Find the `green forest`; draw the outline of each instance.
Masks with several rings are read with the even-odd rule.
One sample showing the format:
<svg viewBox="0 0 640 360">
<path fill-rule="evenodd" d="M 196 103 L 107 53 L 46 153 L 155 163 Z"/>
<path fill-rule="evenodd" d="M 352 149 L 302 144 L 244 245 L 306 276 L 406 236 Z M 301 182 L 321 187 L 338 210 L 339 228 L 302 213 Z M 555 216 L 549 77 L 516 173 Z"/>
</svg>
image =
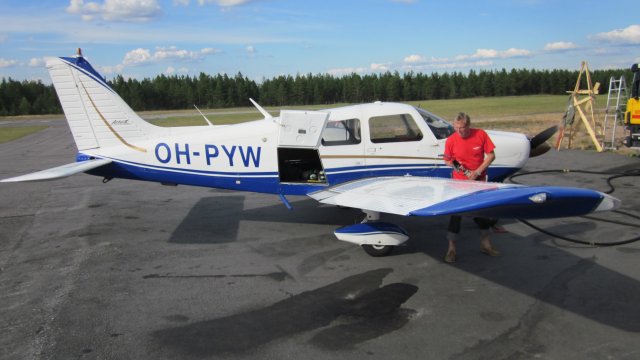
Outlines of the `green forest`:
<svg viewBox="0 0 640 360">
<path fill-rule="evenodd" d="M 301 105 L 368 102 L 377 101 L 404 101 L 466 98 L 475 97 L 512 96 L 544 94 L 559 95 L 574 88 L 580 71 L 556 70 L 503 69 L 491 71 L 471 71 L 467 74 L 456 72 L 439 74 L 407 73 L 390 72 L 379 74 L 335 76 L 327 74 L 287 75 L 264 80 L 260 84 L 239 73 L 232 77 L 225 74 L 210 75 L 203 73 L 193 77 L 159 75 L 152 79 L 135 80 L 117 76 L 109 82 L 113 89 L 135 110 L 171 110 L 192 108 L 194 104 L 201 108 L 218 108 L 250 106 L 249 97 L 266 106 Z M 0 84 L 0 116 L 51 114 L 62 113 L 61 108 L 53 86 L 34 81 L 19 81 L 3 78 Z M 591 73 L 592 83 L 600 82 L 600 93 L 607 94 L 610 78 L 624 75 L 628 83 L 633 78 L 630 70 L 619 69 L 615 70 L 596 70 Z M 581 88 L 587 88 L 584 79 Z"/>
</svg>

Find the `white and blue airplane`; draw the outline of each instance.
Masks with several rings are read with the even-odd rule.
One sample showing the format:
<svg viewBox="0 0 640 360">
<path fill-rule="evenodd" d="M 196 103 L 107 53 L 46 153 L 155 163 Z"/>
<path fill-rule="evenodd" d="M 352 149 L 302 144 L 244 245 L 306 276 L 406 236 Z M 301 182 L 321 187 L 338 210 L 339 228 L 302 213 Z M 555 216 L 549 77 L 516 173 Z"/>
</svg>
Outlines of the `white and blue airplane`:
<svg viewBox="0 0 640 360">
<path fill-rule="evenodd" d="M 232 125 L 212 125 L 184 127 L 157 127 L 143 120 L 126 104 L 79 52 L 77 56 L 47 59 L 47 66 L 78 150 L 75 162 L 54 168 L 3 180 L 7 182 L 52 180 L 83 172 L 104 178 L 103 182 L 117 178 L 228 189 L 278 195 L 284 204 L 291 208 L 286 196 L 295 195 L 308 196 L 322 203 L 360 209 L 366 214 L 363 223 L 342 227 L 334 232 L 338 239 L 361 245 L 369 255 L 383 256 L 408 239 L 406 231 L 394 224 L 379 221 L 381 213 L 411 216 L 469 215 L 497 218 L 548 218 L 574 216 L 617 208 L 621 204 L 617 198 L 590 189 L 549 186 L 526 186 L 499 183 L 523 167 L 528 159 L 554 131 L 547 132 L 530 140 L 522 134 L 497 131 L 487 131 L 496 146 L 496 157 L 488 172 L 489 182 L 451 180 L 451 167 L 445 165 L 443 155 L 446 138 L 454 132 L 452 126 L 442 118 L 423 109 L 404 104 L 379 102 L 313 111 L 283 110 L 275 118 L 252 100 L 264 119 Z"/>
</svg>

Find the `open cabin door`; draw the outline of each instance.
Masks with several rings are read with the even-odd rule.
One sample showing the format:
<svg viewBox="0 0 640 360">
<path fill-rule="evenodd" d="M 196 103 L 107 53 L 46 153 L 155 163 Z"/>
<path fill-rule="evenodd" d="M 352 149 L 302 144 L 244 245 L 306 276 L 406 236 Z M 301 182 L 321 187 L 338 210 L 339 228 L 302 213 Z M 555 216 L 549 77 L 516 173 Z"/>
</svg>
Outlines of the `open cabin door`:
<svg viewBox="0 0 640 360">
<path fill-rule="evenodd" d="M 323 130 L 329 116 L 329 112 L 283 110 L 280 115 L 280 128 L 278 138 L 278 158 L 280 182 L 293 183 L 326 183 L 326 179 L 318 151 Z"/>
<path fill-rule="evenodd" d="M 307 111 L 282 110 L 280 116 L 279 147 L 312 148 L 319 148 L 321 134 L 329 115 L 327 112 Z"/>
</svg>

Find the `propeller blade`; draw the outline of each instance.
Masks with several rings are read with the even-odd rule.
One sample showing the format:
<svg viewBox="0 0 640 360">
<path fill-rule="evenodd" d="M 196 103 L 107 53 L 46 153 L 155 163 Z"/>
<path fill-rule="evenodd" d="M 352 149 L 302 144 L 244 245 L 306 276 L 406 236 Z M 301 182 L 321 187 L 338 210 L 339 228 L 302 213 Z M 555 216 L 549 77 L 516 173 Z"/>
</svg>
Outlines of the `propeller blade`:
<svg viewBox="0 0 640 360">
<path fill-rule="evenodd" d="M 543 154 L 549 151 L 552 148 L 546 143 L 542 143 L 536 147 L 531 149 L 529 156 L 530 157 L 535 157 Z"/>
<path fill-rule="evenodd" d="M 558 127 L 559 126 L 555 125 L 541 132 L 530 139 L 531 149 L 534 149 L 540 145 L 544 143 L 555 134 L 558 130 Z"/>
</svg>

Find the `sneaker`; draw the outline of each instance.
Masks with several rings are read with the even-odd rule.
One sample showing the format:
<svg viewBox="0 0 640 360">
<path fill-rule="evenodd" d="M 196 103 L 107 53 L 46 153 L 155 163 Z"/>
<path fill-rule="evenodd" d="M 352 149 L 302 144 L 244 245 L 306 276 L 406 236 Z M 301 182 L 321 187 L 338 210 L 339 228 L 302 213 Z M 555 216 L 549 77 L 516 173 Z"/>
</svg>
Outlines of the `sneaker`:
<svg viewBox="0 0 640 360">
<path fill-rule="evenodd" d="M 446 254 L 444 258 L 444 261 L 447 263 L 455 263 L 456 261 L 456 252 L 453 250 L 449 250 Z"/>
<path fill-rule="evenodd" d="M 485 247 L 481 248 L 481 252 L 489 256 L 495 257 L 500 256 L 500 252 L 498 250 L 491 246 L 487 247 Z"/>
</svg>

